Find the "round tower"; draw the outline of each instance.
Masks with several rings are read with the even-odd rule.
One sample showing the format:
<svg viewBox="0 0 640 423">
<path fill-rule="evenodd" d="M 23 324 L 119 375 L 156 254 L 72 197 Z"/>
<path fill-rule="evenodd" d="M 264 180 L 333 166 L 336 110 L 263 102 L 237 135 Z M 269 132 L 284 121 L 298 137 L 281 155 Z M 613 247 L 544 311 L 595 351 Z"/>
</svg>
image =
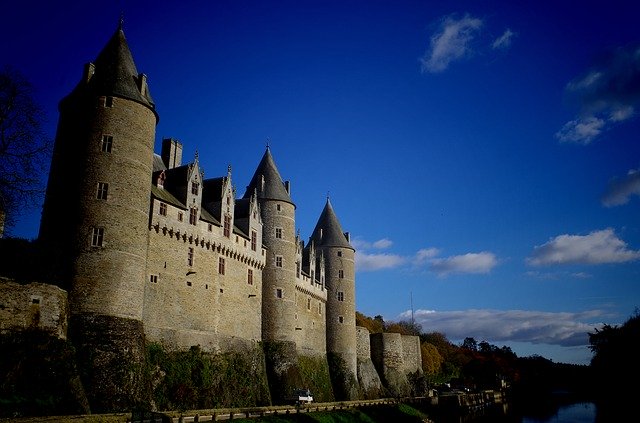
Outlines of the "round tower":
<svg viewBox="0 0 640 423">
<path fill-rule="evenodd" d="M 356 331 L 355 316 L 355 250 L 350 244 L 348 234 L 344 233 L 337 217 L 328 198 L 311 238 L 319 251 L 323 253 L 325 264 L 325 281 L 327 292 L 326 317 L 327 345 L 327 353 L 339 356 L 343 361 L 346 368 L 355 377 L 357 373 Z M 351 389 L 345 389 L 345 395 L 352 396 Z"/>
<path fill-rule="evenodd" d="M 148 89 L 145 74 L 138 74 L 123 32 L 119 27 L 94 62 L 86 65 L 82 79 L 72 92 L 59 103 L 59 121 L 40 230 L 40 240 L 52 256 L 54 276 L 70 291 L 70 334 L 82 357 L 83 350 L 99 349 L 96 344 L 109 343 L 108 350 L 116 351 L 119 360 L 136 360 L 144 356 L 136 354 L 143 341 L 142 317 L 146 266 L 149 208 L 155 127 L 159 119 Z M 100 387 L 110 383 L 97 382 L 94 410 L 127 407 L 127 399 L 113 398 Z M 101 379 L 100 369 L 93 368 L 95 379 Z"/>
<path fill-rule="evenodd" d="M 266 341 L 284 341 L 295 342 L 295 296 L 296 262 L 295 204 L 291 200 L 289 182 L 283 183 L 270 151 L 268 147 L 248 187 L 244 198 L 248 198 L 255 192 L 258 198 L 263 224 L 263 237 L 262 242 L 267 248 L 266 264 L 262 276 L 263 295 L 262 316 L 262 338 Z"/>
<path fill-rule="evenodd" d="M 58 274 L 69 283 L 71 290 L 71 314 L 93 313 L 141 320 L 146 263 L 148 220 L 154 138 L 158 117 L 151 99 L 144 74 L 138 74 L 122 30 L 119 27 L 95 61 L 86 65 L 83 78 L 70 95 L 61 101 L 59 107 L 60 115 L 39 237 L 48 244 L 61 247 L 55 254 L 62 255 Z"/>
</svg>

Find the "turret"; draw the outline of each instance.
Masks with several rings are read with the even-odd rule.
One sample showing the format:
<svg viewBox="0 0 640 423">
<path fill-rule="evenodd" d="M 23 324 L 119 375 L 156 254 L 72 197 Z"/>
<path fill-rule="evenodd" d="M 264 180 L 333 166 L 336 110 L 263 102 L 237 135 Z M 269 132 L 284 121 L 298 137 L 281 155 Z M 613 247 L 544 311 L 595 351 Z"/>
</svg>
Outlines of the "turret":
<svg viewBox="0 0 640 423">
<path fill-rule="evenodd" d="M 244 198 L 250 198 L 254 193 L 257 197 L 263 224 L 262 244 L 267 248 L 266 264 L 263 273 L 263 306 L 262 310 L 263 320 L 263 341 L 295 341 L 294 333 L 295 329 L 295 290 L 297 249 L 295 227 L 295 206 L 290 196 L 290 184 L 283 182 L 270 151 L 268 147 L 245 193 Z"/>
<path fill-rule="evenodd" d="M 94 313 L 141 319 L 145 268 L 148 215 L 155 129 L 158 118 L 144 75 L 137 72 L 122 29 L 118 28 L 94 62 L 87 65 L 82 79 L 73 91 L 59 105 L 60 115 L 39 237 L 56 252 L 60 259 L 57 275 L 71 290 L 71 313 Z"/>
<path fill-rule="evenodd" d="M 355 376 L 357 371 L 356 350 L 355 305 L 355 266 L 354 262 L 355 250 L 350 244 L 348 234 L 343 233 L 341 226 L 328 198 L 325 206 L 310 239 L 324 259 L 325 275 L 325 283 L 327 291 L 327 322 L 326 326 L 327 334 L 327 352 L 335 354 L 341 357 L 348 370 Z"/>
<path fill-rule="evenodd" d="M 96 338 L 95 333 L 113 330 L 118 341 L 109 341 L 111 346 L 118 345 L 127 353 L 117 359 L 133 362 L 139 357 L 130 357 L 140 345 L 136 338 L 142 339 L 142 318 L 147 248 L 148 222 L 155 129 L 158 118 L 144 74 L 138 73 L 120 25 L 94 62 L 85 66 L 82 78 L 75 88 L 59 105 L 59 120 L 39 236 L 41 241 L 51 254 L 55 279 L 70 290 L 71 332 L 75 333 L 75 341 L 80 345 L 91 339 L 93 343 L 88 349 L 103 350 L 93 341 L 109 338 L 108 332 Z M 97 401 L 103 401 L 103 394 L 96 394 Z M 104 384 L 95 389 L 104 389 Z"/>
</svg>

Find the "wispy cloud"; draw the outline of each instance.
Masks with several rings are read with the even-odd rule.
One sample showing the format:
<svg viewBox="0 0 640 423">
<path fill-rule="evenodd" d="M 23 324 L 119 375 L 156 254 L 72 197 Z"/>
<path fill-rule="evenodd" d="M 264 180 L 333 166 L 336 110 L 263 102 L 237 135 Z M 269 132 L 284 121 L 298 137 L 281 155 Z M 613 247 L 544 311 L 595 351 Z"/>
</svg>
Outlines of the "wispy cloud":
<svg viewBox="0 0 640 423">
<path fill-rule="evenodd" d="M 585 145 L 591 142 L 614 124 L 625 121 L 636 115 L 635 110 L 640 100 L 640 46 L 616 49 L 603 60 L 580 76 L 567 84 L 565 91 L 568 96 L 577 99 L 580 110 L 579 116 L 568 122 L 556 133 L 556 137 L 562 142 L 572 142 Z"/>
<path fill-rule="evenodd" d="M 593 332 L 595 328 L 603 325 L 596 321 L 605 314 L 601 311 L 594 310 L 577 313 L 565 312 L 553 312 L 514 310 L 471 309 L 473 310 L 453 311 L 418 310 L 413 313 L 414 320 L 422 325 L 423 331 L 428 332 L 436 331 L 443 333 L 451 340 L 461 340 L 467 337 L 472 337 L 479 341 L 484 340 L 492 343 L 503 342 L 527 342 L 537 344 L 546 344 L 564 346 L 581 346 L 588 345 L 588 333 Z M 399 316 L 400 320 L 411 318 L 411 311 L 406 311 Z"/>
<path fill-rule="evenodd" d="M 411 265 L 414 269 L 426 268 L 442 277 L 453 273 L 488 273 L 498 264 L 498 260 L 494 254 L 489 252 L 471 253 L 446 257 L 438 257 L 441 251 L 435 247 L 419 249 L 414 255 L 404 255 L 378 251 L 392 247 L 394 243 L 387 237 L 374 242 L 369 242 L 356 237 L 351 243 L 356 249 L 355 262 L 357 271 L 374 271 L 390 269 Z"/>
<path fill-rule="evenodd" d="M 436 248 L 425 248 L 419 250 L 415 255 L 413 262 L 415 266 L 421 266 L 428 262 L 439 254 L 441 252 Z"/>
<path fill-rule="evenodd" d="M 586 272 L 547 272 L 533 271 L 534 270 L 525 272 L 525 275 L 528 277 L 543 280 L 555 280 L 570 279 L 587 279 L 592 277 L 592 275 Z"/>
<path fill-rule="evenodd" d="M 479 253 L 469 253 L 462 255 L 458 255 L 445 258 L 436 258 L 431 260 L 431 270 L 442 276 L 452 273 L 488 273 L 499 263 L 496 257 L 493 253 L 487 252 L 481 252 Z"/>
<path fill-rule="evenodd" d="M 492 47 L 493 49 L 502 50 L 508 49 L 511 45 L 514 38 L 516 34 L 512 31 L 510 29 L 506 29 L 504 33 L 493 42 Z"/>
<path fill-rule="evenodd" d="M 527 259 L 527 263 L 535 266 L 569 264 L 590 264 L 621 263 L 640 259 L 640 252 L 628 249 L 627 244 L 615 235 L 613 229 L 609 228 L 604 230 L 594 231 L 587 235 L 570 235 L 566 234 L 557 236 L 543 245 L 535 246 L 531 256 Z"/>
<path fill-rule="evenodd" d="M 631 197 L 635 195 L 640 197 L 640 169 L 633 169 L 628 172 L 626 176 L 622 178 L 614 179 L 610 184 L 602 199 L 602 204 L 607 207 L 612 207 L 622 205 L 628 203 Z"/>
<path fill-rule="evenodd" d="M 466 14 L 463 18 L 457 19 L 452 16 L 444 17 L 437 32 L 431 36 L 429 49 L 421 59 L 422 71 L 427 72 L 435 73 L 444 71 L 448 67 L 451 62 L 465 58 L 472 53 L 471 43 L 478 33 L 483 24 L 482 20 Z"/>
<path fill-rule="evenodd" d="M 408 261 L 406 258 L 399 255 L 391 254 L 378 254 L 374 253 L 372 254 L 360 251 L 356 251 L 355 258 L 355 263 L 356 271 L 374 271 L 395 268 L 404 264 Z"/>
<path fill-rule="evenodd" d="M 602 132 L 606 124 L 605 120 L 592 116 L 587 116 L 587 117 L 575 119 L 568 122 L 556 133 L 556 137 L 563 142 L 573 142 L 586 145 L 588 144 Z"/>
</svg>

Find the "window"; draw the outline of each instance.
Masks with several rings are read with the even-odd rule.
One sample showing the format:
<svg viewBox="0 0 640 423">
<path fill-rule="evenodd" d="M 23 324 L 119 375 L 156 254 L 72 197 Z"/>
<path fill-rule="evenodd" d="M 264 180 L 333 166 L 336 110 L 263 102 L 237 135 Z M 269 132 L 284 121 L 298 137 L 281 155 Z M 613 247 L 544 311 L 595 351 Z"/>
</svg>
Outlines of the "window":
<svg viewBox="0 0 640 423">
<path fill-rule="evenodd" d="M 192 286 L 192 282 L 191 281 L 187 281 L 186 284 L 187 286 L 191 287 Z"/>
<path fill-rule="evenodd" d="M 283 260 L 282 256 L 276 256 L 275 259 L 275 266 L 281 268 L 283 267 Z"/>
<path fill-rule="evenodd" d="M 159 214 L 163 216 L 166 216 L 167 214 L 167 204 L 162 202 L 160 202 L 159 209 Z"/>
<path fill-rule="evenodd" d="M 251 249 L 252 251 L 256 251 L 257 247 L 257 235 L 256 231 L 252 231 L 251 234 Z"/>
<path fill-rule="evenodd" d="M 337 254 L 338 257 L 342 257 L 342 251 L 338 251 Z"/>
<path fill-rule="evenodd" d="M 339 270 L 338 273 L 338 277 L 341 279 L 345 278 L 344 277 L 344 272 L 343 270 Z"/>
<path fill-rule="evenodd" d="M 252 269 L 248 269 L 247 274 L 247 282 L 249 285 L 253 285 L 253 271 Z"/>
<path fill-rule="evenodd" d="M 341 302 L 345 301 L 344 300 L 344 292 L 340 291 L 338 291 L 337 294 L 337 300 Z"/>
<path fill-rule="evenodd" d="M 275 238 L 278 239 L 282 239 L 282 228 L 276 227 L 275 230 Z"/>
<path fill-rule="evenodd" d="M 108 183 L 99 182 L 98 185 L 97 190 L 97 194 L 96 198 L 100 200 L 105 200 L 107 199 L 108 189 Z"/>
<path fill-rule="evenodd" d="M 198 195 L 199 189 L 199 183 L 197 182 L 193 182 L 191 186 L 191 193 L 194 195 Z"/>
<path fill-rule="evenodd" d="M 283 298 L 283 290 L 280 288 L 276 288 L 275 290 L 275 294 L 276 298 Z"/>
<path fill-rule="evenodd" d="M 150 282 L 153 283 L 157 283 L 158 281 L 158 275 L 150 275 Z"/>
<path fill-rule="evenodd" d="M 318 303 L 318 314 L 321 315 L 322 313 L 322 303 Z"/>
<path fill-rule="evenodd" d="M 111 96 L 108 96 L 104 97 L 104 107 L 108 107 L 109 108 L 113 107 L 113 97 Z"/>
<path fill-rule="evenodd" d="M 231 232 L 232 232 L 231 223 L 231 215 L 228 215 L 228 214 L 224 216 L 224 236 L 228 238 L 230 238 Z"/>
<path fill-rule="evenodd" d="M 339 323 L 344 323 L 344 319 L 343 316 L 340 316 L 338 317 Z"/>
<path fill-rule="evenodd" d="M 91 245 L 94 247 L 102 247 L 103 245 L 104 232 L 104 228 L 93 227 L 92 232 L 92 238 Z"/>
<path fill-rule="evenodd" d="M 221 257 L 219 257 L 219 261 L 218 272 L 220 275 L 224 275 L 225 273 L 225 258 Z"/>
<path fill-rule="evenodd" d="M 189 219 L 189 223 L 192 225 L 196 225 L 197 223 L 197 208 L 191 208 L 190 211 Z"/>
<path fill-rule="evenodd" d="M 104 152 L 110 153 L 112 151 L 113 137 L 114 136 L 108 135 L 103 135 L 102 138 L 101 150 Z"/>
<path fill-rule="evenodd" d="M 183 220 L 183 212 L 179 211 L 181 212 L 178 212 L 178 221 L 182 222 Z"/>
<path fill-rule="evenodd" d="M 281 205 L 279 204 L 277 204 L 276 209 L 277 207 L 277 211 L 281 211 Z"/>
<path fill-rule="evenodd" d="M 189 266 L 193 266 L 194 260 L 194 249 L 191 247 L 189 247 L 188 250 L 188 259 L 187 261 Z"/>
<path fill-rule="evenodd" d="M 211 232 L 212 230 L 212 225 L 210 222 L 208 225 L 208 231 Z"/>
<path fill-rule="evenodd" d="M 307 309 L 310 310 L 311 308 L 311 300 L 309 297 L 307 300 Z"/>
<path fill-rule="evenodd" d="M 300 278 L 300 271 L 301 269 L 300 262 L 296 262 L 296 277 L 299 278 Z"/>
</svg>

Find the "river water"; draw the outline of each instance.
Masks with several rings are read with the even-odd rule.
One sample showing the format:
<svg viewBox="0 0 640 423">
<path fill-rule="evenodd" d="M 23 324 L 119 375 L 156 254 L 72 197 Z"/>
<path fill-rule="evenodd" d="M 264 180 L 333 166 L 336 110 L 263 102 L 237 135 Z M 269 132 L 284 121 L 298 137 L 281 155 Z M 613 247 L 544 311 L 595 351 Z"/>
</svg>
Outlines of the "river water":
<svg viewBox="0 0 640 423">
<path fill-rule="evenodd" d="M 508 403 L 486 407 L 466 414 L 456 415 L 449 413 L 431 416 L 436 423 L 609 423 L 613 421 L 598 412 L 596 405 L 591 402 L 577 402 L 572 404 L 553 405 L 545 404 L 538 407 L 526 407 L 526 410 L 519 409 Z"/>
</svg>

